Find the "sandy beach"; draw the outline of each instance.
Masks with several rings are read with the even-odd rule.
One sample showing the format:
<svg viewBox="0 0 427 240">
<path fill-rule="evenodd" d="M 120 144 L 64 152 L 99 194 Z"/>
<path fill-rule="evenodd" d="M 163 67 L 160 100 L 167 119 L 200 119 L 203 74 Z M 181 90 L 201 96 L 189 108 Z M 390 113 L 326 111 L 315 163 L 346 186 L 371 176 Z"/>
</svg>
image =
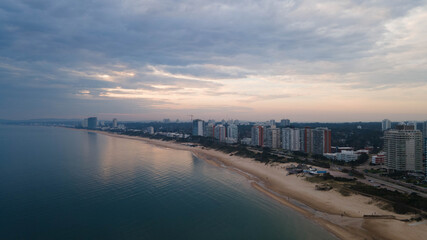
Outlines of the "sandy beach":
<svg viewBox="0 0 427 240">
<path fill-rule="evenodd" d="M 294 175 L 288 175 L 284 168 L 286 164 L 265 165 L 252 159 L 233 156 L 217 151 L 200 147 L 191 147 L 178 143 L 116 134 L 99 131 L 93 131 L 104 135 L 141 141 L 157 146 L 192 152 L 195 156 L 219 167 L 223 167 L 241 174 L 250 179 L 253 187 L 276 200 L 282 204 L 295 210 L 319 224 L 339 238 L 346 239 L 424 239 L 427 233 L 427 221 L 417 222 L 404 222 L 399 219 L 409 219 L 413 215 L 400 215 L 377 207 L 378 201 L 368 197 L 353 194 L 345 197 L 335 190 L 327 191 L 317 191 L 314 184 Z M 363 218 L 363 215 L 372 215 L 393 215 L 397 219 L 371 219 Z"/>
</svg>

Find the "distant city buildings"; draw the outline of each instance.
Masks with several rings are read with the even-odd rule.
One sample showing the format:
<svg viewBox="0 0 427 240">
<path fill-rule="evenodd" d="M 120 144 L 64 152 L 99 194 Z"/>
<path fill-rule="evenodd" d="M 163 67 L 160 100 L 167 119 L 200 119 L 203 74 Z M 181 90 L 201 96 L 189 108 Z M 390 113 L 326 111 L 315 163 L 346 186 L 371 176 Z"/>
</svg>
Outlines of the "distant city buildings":
<svg viewBox="0 0 427 240">
<path fill-rule="evenodd" d="M 217 125 L 216 125 L 214 129 L 214 135 L 215 139 L 217 139 L 221 142 L 225 142 L 226 140 L 226 134 L 227 130 L 225 126 L 221 124 Z"/>
<path fill-rule="evenodd" d="M 331 130 L 327 128 L 314 128 L 316 129 L 312 129 L 311 134 L 312 134 L 311 143 L 309 143 L 313 146 L 311 147 L 313 155 L 314 154 L 319 154 L 321 155 L 325 153 L 330 153 L 331 151 Z"/>
<path fill-rule="evenodd" d="M 197 119 L 193 120 L 192 127 L 192 136 L 198 136 L 211 137 L 216 139 L 220 141 L 220 142 L 224 142 L 232 144 L 233 143 L 237 143 L 238 139 L 238 126 L 233 123 L 234 121 L 230 120 L 226 122 L 225 120 L 221 121 L 221 124 L 216 124 L 215 120 L 210 120 L 207 122 L 202 121 L 204 120 Z"/>
<path fill-rule="evenodd" d="M 410 121 L 405 124 L 408 126 L 413 126 L 413 130 L 417 130 L 417 122 L 411 121 Z"/>
<path fill-rule="evenodd" d="M 286 150 L 293 151 L 301 151 L 301 139 L 300 135 L 301 131 L 300 129 L 290 128 L 285 128 L 283 129 L 282 130 L 282 148 Z"/>
<path fill-rule="evenodd" d="M 192 135 L 195 136 L 203 136 L 204 125 L 204 121 L 203 121 L 199 119 L 195 119 L 197 120 L 193 120 L 193 126 Z"/>
<path fill-rule="evenodd" d="M 87 119 L 88 124 L 88 128 L 91 129 L 96 129 L 98 126 L 98 121 L 97 117 L 91 117 Z"/>
<path fill-rule="evenodd" d="M 427 176 L 427 121 L 423 121 L 425 122 L 422 122 L 422 132 L 423 138 L 424 144 L 423 142 L 424 155 L 426 159 L 425 160 L 425 168 L 426 166 L 425 172 Z"/>
<path fill-rule="evenodd" d="M 266 129 L 266 147 L 270 147 L 271 148 L 276 149 L 281 147 L 281 143 L 280 128 L 272 127 Z"/>
<path fill-rule="evenodd" d="M 164 120 L 163 118 L 163 123 L 170 123 L 171 122 L 169 118 L 165 118 Z"/>
<path fill-rule="evenodd" d="M 114 118 L 112 122 L 112 126 L 113 128 L 117 128 L 118 127 L 118 123 L 116 118 Z"/>
<path fill-rule="evenodd" d="M 391 129 L 391 121 L 388 119 L 384 119 L 382 122 L 382 131 L 387 131 L 385 130 Z"/>
<path fill-rule="evenodd" d="M 423 172 L 422 164 L 423 166 L 422 157 L 422 143 L 423 145 L 422 136 L 422 132 L 418 130 L 415 130 L 413 125 L 408 125 L 400 124 L 395 129 L 391 129 L 384 132 L 384 149 L 386 156 L 386 166 L 389 171 L 404 171 Z"/>
<path fill-rule="evenodd" d="M 424 121 L 422 124 L 422 128 L 423 138 L 427 138 L 427 121 Z"/>
<path fill-rule="evenodd" d="M 148 127 L 147 128 L 147 133 L 151 135 L 155 134 L 154 133 L 154 127 L 150 126 Z"/>
<path fill-rule="evenodd" d="M 227 127 L 227 133 L 226 142 L 229 143 L 237 143 L 238 139 L 238 126 L 234 124 L 229 124 Z"/>
<path fill-rule="evenodd" d="M 424 156 L 426 156 L 425 165 L 426 169 L 425 170 L 426 176 L 427 174 L 427 138 L 424 138 Z"/>
<path fill-rule="evenodd" d="M 251 130 L 251 145 L 263 147 L 265 145 L 264 142 L 266 133 L 265 128 L 265 126 L 259 125 L 254 125 Z"/>
<path fill-rule="evenodd" d="M 205 124 L 204 129 L 204 136 L 207 137 L 214 137 L 215 121 L 209 120 L 208 123 Z"/>
<path fill-rule="evenodd" d="M 240 140 L 240 143 L 254 146 L 271 148 L 276 149 L 282 148 L 291 151 L 301 151 L 310 154 L 318 154 L 320 155 L 331 152 L 331 129 L 318 127 L 313 129 L 308 127 L 302 129 L 286 127 L 287 128 L 280 128 L 276 127 L 274 119 L 266 122 L 260 122 L 253 125 L 250 130 L 251 138 L 245 138 Z M 239 140 L 239 128 L 237 124 L 239 121 L 228 120 L 228 121 L 223 120 L 218 124 L 213 120 L 205 121 L 197 119 L 192 121 L 192 135 L 197 136 L 212 137 L 222 142 L 231 143 L 237 143 Z M 282 119 L 281 124 L 289 126 L 291 122 L 287 119 Z M 243 126 L 245 123 L 240 122 Z"/>
<path fill-rule="evenodd" d="M 269 125 L 271 126 L 275 126 L 276 124 L 275 120 L 273 119 L 269 121 Z"/>
<path fill-rule="evenodd" d="M 82 128 L 88 128 L 88 118 L 84 118 L 86 119 L 83 119 L 82 124 Z"/>
<path fill-rule="evenodd" d="M 300 151 L 311 154 L 320 154 L 320 155 L 331 152 L 331 130 L 327 128 L 318 128 L 312 129 L 308 127 L 303 129 L 291 128 L 286 128 L 282 129 L 282 148 L 286 150 L 293 151 Z"/>
<path fill-rule="evenodd" d="M 282 119 L 280 123 L 282 127 L 286 127 L 290 126 L 290 120 L 288 119 Z"/>
</svg>

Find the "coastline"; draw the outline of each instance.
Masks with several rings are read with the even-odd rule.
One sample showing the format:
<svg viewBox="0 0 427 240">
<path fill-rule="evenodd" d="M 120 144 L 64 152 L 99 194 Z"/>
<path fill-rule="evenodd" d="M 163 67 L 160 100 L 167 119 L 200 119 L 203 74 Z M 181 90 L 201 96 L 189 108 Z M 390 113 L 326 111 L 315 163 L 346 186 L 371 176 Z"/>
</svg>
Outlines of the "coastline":
<svg viewBox="0 0 427 240">
<path fill-rule="evenodd" d="M 368 197 L 359 195 L 343 196 L 335 190 L 326 192 L 314 190 L 314 184 L 294 175 L 287 176 L 283 169 L 287 164 L 266 165 L 248 158 L 233 156 L 214 150 L 201 147 L 191 147 L 178 143 L 133 136 L 121 135 L 102 131 L 81 129 L 73 129 L 80 131 L 94 132 L 109 136 L 141 141 L 155 146 L 187 151 L 213 165 L 226 168 L 242 175 L 251 181 L 252 187 L 282 204 L 300 213 L 309 219 L 317 223 L 340 239 L 421 239 L 427 231 L 427 222 L 423 221 L 418 224 L 403 222 L 397 219 L 408 219 L 413 215 L 402 215 L 384 210 L 377 206 L 378 202 Z M 371 214 L 386 215 L 394 215 L 396 219 L 367 219 L 362 216 Z"/>
</svg>

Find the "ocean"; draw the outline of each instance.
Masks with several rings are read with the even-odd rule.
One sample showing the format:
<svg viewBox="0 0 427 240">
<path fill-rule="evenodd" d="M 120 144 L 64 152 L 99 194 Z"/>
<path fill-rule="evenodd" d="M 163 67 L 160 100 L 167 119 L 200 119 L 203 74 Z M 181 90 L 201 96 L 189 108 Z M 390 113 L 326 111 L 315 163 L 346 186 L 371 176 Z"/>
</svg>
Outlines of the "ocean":
<svg viewBox="0 0 427 240">
<path fill-rule="evenodd" d="M 280 204 L 252 187 L 246 178 L 230 170 L 214 166 L 194 156 L 189 152 L 158 147 L 135 140 L 112 137 L 100 134 L 63 128 L 45 127 L 0 125 L 0 239 L 337 239 L 315 223 L 296 212 Z"/>
</svg>

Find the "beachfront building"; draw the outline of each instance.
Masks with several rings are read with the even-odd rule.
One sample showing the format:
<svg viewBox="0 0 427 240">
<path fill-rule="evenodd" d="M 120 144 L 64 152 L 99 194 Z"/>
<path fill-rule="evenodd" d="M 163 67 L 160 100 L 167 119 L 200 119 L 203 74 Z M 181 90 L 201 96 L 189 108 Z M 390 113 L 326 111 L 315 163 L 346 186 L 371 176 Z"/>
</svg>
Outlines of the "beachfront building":
<svg viewBox="0 0 427 240">
<path fill-rule="evenodd" d="M 384 152 L 381 152 L 376 155 L 373 155 L 372 158 L 371 163 L 375 165 L 384 165 L 385 163 L 386 157 Z"/>
<path fill-rule="evenodd" d="M 327 128 L 321 128 L 321 127 L 313 129 L 309 127 L 305 127 L 304 129 L 288 128 L 282 129 L 282 148 L 286 150 L 295 151 L 301 151 L 310 154 L 318 154 L 322 155 L 326 153 L 331 153 L 331 130 Z"/>
<path fill-rule="evenodd" d="M 305 152 L 306 153 L 312 153 L 312 143 L 311 145 L 312 139 L 312 129 L 309 127 L 305 127 L 305 128 L 300 130 L 300 134 L 301 138 L 300 147 L 301 151 Z"/>
<path fill-rule="evenodd" d="M 359 154 L 354 151 L 345 151 L 347 150 L 335 153 L 326 153 L 322 155 L 330 159 L 338 161 L 350 162 L 355 161 L 357 160 L 360 154 Z"/>
<path fill-rule="evenodd" d="M 234 124 L 229 124 L 227 127 L 227 131 L 226 142 L 229 143 L 237 143 L 238 137 L 238 126 Z"/>
<path fill-rule="evenodd" d="M 424 153 L 426 157 L 425 168 L 426 166 L 425 172 L 427 176 L 427 138 L 424 138 Z"/>
<path fill-rule="evenodd" d="M 388 119 L 384 119 L 382 122 L 382 131 L 387 131 L 385 130 L 391 129 L 391 121 Z"/>
<path fill-rule="evenodd" d="M 82 128 L 88 128 L 88 118 L 84 118 L 86 119 L 83 119 L 82 124 Z"/>
<path fill-rule="evenodd" d="M 341 151 L 343 152 L 336 153 L 336 160 L 340 161 L 349 162 L 355 161 L 359 158 L 357 157 L 360 155 L 353 151 Z"/>
<path fill-rule="evenodd" d="M 384 136 L 384 150 L 386 154 L 386 166 L 389 171 L 408 171 L 421 172 L 425 170 L 422 167 L 422 133 L 418 130 L 414 130 L 413 126 L 404 125 L 402 124 L 393 129 L 385 131 Z"/>
<path fill-rule="evenodd" d="M 319 154 L 330 153 L 331 151 L 331 132 L 332 131 L 327 128 L 318 128 L 312 129 L 308 127 L 303 128 L 305 129 L 301 129 L 300 135 L 301 137 L 302 135 L 300 145 L 301 143 L 301 151 L 302 151 L 309 154 Z"/>
<path fill-rule="evenodd" d="M 117 128 L 118 127 L 118 123 L 116 118 L 114 118 L 112 122 L 112 128 Z"/>
<path fill-rule="evenodd" d="M 271 148 L 276 149 L 281 147 L 280 133 L 280 129 L 275 127 L 271 127 L 266 129 L 266 146 Z"/>
<path fill-rule="evenodd" d="M 263 147 L 265 145 L 264 143 L 266 131 L 265 132 L 265 127 L 261 125 L 254 125 L 251 130 L 251 137 L 252 141 L 251 145 L 255 146 L 259 146 Z"/>
<path fill-rule="evenodd" d="M 193 120 L 192 133 L 193 136 L 203 136 L 204 121 L 199 119 L 195 119 L 197 120 Z"/>
<path fill-rule="evenodd" d="M 214 121 L 210 121 L 206 124 L 205 124 L 204 128 L 204 132 L 203 133 L 205 137 L 214 137 L 215 122 Z"/>
<path fill-rule="evenodd" d="M 91 129 L 96 129 L 98 126 L 98 122 L 97 117 L 91 117 L 87 119 L 88 123 L 88 128 Z"/>
<path fill-rule="evenodd" d="M 331 153 L 331 132 L 332 131 L 327 128 L 314 128 L 316 129 L 312 129 L 311 134 L 312 134 L 311 141 L 311 149 L 313 154 L 318 154 L 322 155 L 325 153 Z"/>
<path fill-rule="evenodd" d="M 214 135 L 215 139 L 217 139 L 221 142 L 226 142 L 226 134 L 227 130 L 225 126 L 221 124 L 217 125 L 216 125 L 214 129 Z"/>
<path fill-rule="evenodd" d="M 150 126 L 148 127 L 147 128 L 147 133 L 153 135 L 154 133 L 154 127 Z"/>
<path fill-rule="evenodd" d="M 301 143 L 300 134 L 301 133 L 300 129 L 290 128 L 286 128 L 282 129 L 282 148 L 286 150 L 293 151 L 299 151 L 301 150 L 301 146 L 300 143 Z"/>
</svg>

